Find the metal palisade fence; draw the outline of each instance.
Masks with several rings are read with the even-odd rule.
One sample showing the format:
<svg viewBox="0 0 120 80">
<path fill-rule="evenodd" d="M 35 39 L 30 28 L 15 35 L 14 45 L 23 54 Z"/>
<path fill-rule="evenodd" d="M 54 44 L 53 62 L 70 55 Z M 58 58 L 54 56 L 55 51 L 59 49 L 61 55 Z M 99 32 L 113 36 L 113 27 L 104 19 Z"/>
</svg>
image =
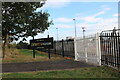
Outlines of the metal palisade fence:
<svg viewBox="0 0 120 80">
<path fill-rule="evenodd" d="M 98 33 L 90 36 L 86 36 L 85 39 L 81 38 L 82 39 L 76 39 L 75 42 L 75 49 L 76 47 L 75 52 L 75 60 L 81 61 L 85 61 L 85 62 L 97 65 L 101 65 L 101 58 L 100 43 L 99 34 Z"/>
<path fill-rule="evenodd" d="M 105 31 L 101 32 L 100 36 L 101 46 L 101 57 L 102 65 L 106 65 L 110 67 L 114 68 L 120 71 L 120 30 L 108 30 L 110 31 Z"/>
<path fill-rule="evenodd" d="M 74 52 L 74 40 L 62 40 L 58 41 L 54 41 L 53 48 L 54 49 L 50 49 L 50 51 L 51 53 L 60 55 L 64 57 L 69 57 L 74 59 L 75 55 Z"/>
</svg>

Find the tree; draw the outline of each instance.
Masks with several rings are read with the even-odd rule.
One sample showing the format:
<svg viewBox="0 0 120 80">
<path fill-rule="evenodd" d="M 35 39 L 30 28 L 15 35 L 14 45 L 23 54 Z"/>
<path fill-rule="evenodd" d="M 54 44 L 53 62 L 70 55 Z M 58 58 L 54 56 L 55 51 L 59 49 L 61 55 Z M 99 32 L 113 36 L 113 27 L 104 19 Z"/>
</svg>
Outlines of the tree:
<svg viewBox="0 0 120 80">
<path fill-rule="evenodd" d="M 43 11 L 39 12 L 36 12 L 29 16 L 29 18 L 27 22 L 28 25 L 25 27 L 24 32 L 21 36 L 27 37 L 26 38 L 30 36 L 33 37 L 34 40 L 34 36 L 38 34 L 36 33 L 43 33 L 47 28 L 48 30 L 48 28 L 52 23 L 53 25 L 52 21 L 48 22 L 48 18 L 50 15 L 46 12 L 41 12 Z M 24 39 L 25 39 L 25 38 L 24 37 Z"/>
<path fill-rule="evenodd" d="M 29 47 L 28 43 L 21 41 L 15 46 L 19 49 L 28 49 L 28 45 Z"/>
<path fill-rule="evenodd" d="M 3 47 L 2 45 L 3 49 L 3 59 L 5 56 L 5 51 L 7 47 L 7 45 L 8 43 L 14 41 L 12 40 L 17 40 L 21 37 L 27 37 L 32 35 L 33 36 L 33 33 L 33 32 L 32 32 L 30 32 L 34 30 L 34 33 L 35 32 L 36 29 L 37 31 L 34 35 L 37 35 L 38 32 L 42 32 L 43 31 L 49 27 L 49 26 L 52 22 L 50 20 L 50 22 L 46 20 L 45 21 L 47 22 L 43 22 L 48 24 L 46 25 L 47 24 L 42 24 L 42 20 L 41 22 L 41 26 L 36 24 L 35 23 L 40 23 L 38 22 L 40 18 L 41 20 L 46 16 L 42 17 L 44 16 L 39 16 L 40 14 L 43 15 L 45 15 L 43 14 L 47 12 L 41 13 L 43 12 L 35 13 L 35 11 L 38 7 L 42 7 L 44 4 L 45 3 L 33 2 L 3 2 L 2 5 L 2 31 Z M 48 19 L 48 17 L 50 16 L 46 15 L 47 19 Z M 29 30 L 29 28 L 33 28 L 32 29 Z M 32 21 L 34 24 L 31 24 Z M 37 25 L 35 26 L 33 27 L 33 25 Z M 32 33 L 31 35 L 30 33 L 31 33 Z"/>
</svg>

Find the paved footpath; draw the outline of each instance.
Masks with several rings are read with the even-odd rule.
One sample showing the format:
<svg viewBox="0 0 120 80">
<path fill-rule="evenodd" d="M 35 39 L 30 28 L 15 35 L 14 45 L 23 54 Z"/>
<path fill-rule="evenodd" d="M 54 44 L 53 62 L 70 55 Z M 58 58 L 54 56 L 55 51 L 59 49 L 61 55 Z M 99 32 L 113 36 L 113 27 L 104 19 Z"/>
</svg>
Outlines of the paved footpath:
<svg viewBox="0 0 120 80">
<path fill-rule="evenodd" d="M 24 72 L 39 71 L 54 70 L 71 69 L 72 69 L 84 67 L 96 67 L 93 65 L 87 64 L 83 62 L 71 60 L 60 60 L 56 61 L 47 61 L 33 62 L 19 63 L 6 63 L 2 64 L 2 71 L 3 73 L 10 72 Z"/>
</svg>

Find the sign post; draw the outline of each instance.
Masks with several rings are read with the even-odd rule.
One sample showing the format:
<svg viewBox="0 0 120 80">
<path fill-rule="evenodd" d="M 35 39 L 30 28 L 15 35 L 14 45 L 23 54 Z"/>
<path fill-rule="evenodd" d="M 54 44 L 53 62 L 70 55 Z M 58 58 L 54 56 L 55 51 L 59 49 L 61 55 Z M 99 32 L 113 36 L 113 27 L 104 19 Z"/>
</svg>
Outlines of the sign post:
<svg viewBox="0 0 120 80">
<path fill-rule="evenodd" d="M 48 54 L 49 60 L 51 58 L 50 55 L 50 48 L 48 48 Z M 49 40 L 49 36 L 48 34 L 48 38 Z"/>
<path fill-rule="evenodd" d="M 53 47 L 53 37 L 49 37 L 49 36 L 48 34 L 48 38 L 44 38 L 38 39 L 30 40 L 30 45 L 33 50 L 33 58 L 35 58 L 35 49 L 48 49 L 49 53 L 48 51 L 49 55 L 49 60 L 50 58 L 50 49 L 54 48 Z"/>
<path fill-rule="evenodd" d="M 33 58 L 35 58 L 35 48 L 33 46 Z M 33 35 L 33 39 L 34 41 L 34 37 Z"/>
<path fill-rule="evenodd" d="M 35 49 L 33 47 L 33 58 L 35 58 Z"/>
</svg>

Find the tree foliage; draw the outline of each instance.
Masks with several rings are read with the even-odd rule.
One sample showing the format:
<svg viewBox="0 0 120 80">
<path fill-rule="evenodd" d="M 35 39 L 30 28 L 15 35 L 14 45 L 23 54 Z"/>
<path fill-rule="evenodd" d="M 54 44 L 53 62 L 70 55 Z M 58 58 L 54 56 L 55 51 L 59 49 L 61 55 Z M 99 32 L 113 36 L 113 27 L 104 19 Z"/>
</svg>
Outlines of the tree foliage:
<svg viewBox="0 0 120 80">
<path fill-rule="evenodd" d="M 48 22 L 49 21 L 48 18 L 50 15 L 46 12 L 44 12 L 40 11 L 42 12 L 33 13 L 33 14 L 29 16 L 29 18 L 27 22 L 28 23 L 26 27 L 24 29 L 24 34 L 23 32 L 22 36 L 27 37 L 32 36 L 33 38 L 36 34 L 37 36 L 37 33 L 43 33 L 47 28 L 48 30 L 48 25 L 49 27 L 52 23 L 52 21 Z"/>
<path fill-rule="evenodd" d="M 3 2 L 2 5 L 2 38 L 4 42 L 3 45 L 3 57 L 4 57 L 6 46 L 8 42 L 12 42 L 13 40 L 17 40 L 21 37 L 24 37 L 25 38 L 29 36 L 34 36 L 38 34 L 36 33 L 40 33 L 45 31 L 52 23 L 52 21 L 48 21 L 48 17 L 50 16 L 49 13 L 45 12 L 35 12 L 35 11 L 38 7 L 42 7 L 44 4 L 45 3 L 35 2 Z"/>
</svg>

